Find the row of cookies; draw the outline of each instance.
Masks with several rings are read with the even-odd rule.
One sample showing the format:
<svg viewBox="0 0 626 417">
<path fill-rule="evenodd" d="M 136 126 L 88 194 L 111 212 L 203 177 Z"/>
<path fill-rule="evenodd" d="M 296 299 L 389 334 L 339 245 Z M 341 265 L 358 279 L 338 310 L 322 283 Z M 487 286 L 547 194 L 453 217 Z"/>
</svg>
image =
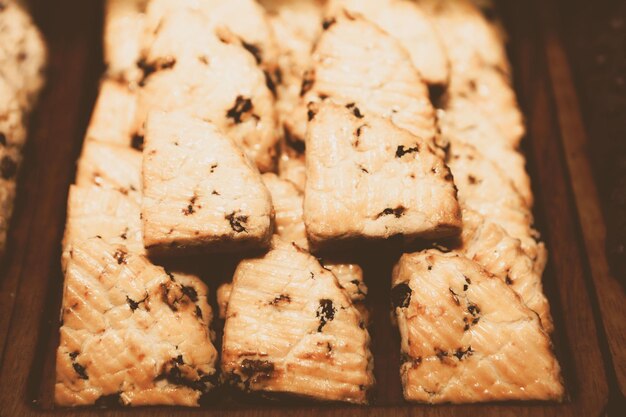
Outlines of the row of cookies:
<svg viewBox="0 0 626 417">
<path fill-rule="evenodd" d="M 41 35 L 24 6 L 15 0 L 0 1 L 0 254 L 4 253 L 8 229 L 12 215 L 16 193 L 16 181 L 22 161 L 22 152 L 27 136 L 28 117 L 34 106 L 44 82 L 44 70 L 47 54 L 45 45 Z"/>
<path fill-rule="evenodd" d="M 463 232 L 456 242 L 447 242 L 445 249 L 403 255 L 393 273 L 394 289 L 403 296 L 403 305 L 395 307 L 403 342 L 402 351 L 406 356 L 401 372 L 407 398 L 430 402 L 459 402 L 513 399 L 562 399 L 564 391 L 559 365 L 552 351 L 550 335 L 554 328 L 548 302 L 542 290 L 542 276 L 548 253 L 533 227 L 532 194 L 523 156 L 518 149 L 524 133 L 524 124 L 511 83 L 511 70 L 506 56 L 504 35 L 500 26 L 469 1 L 444 2 L 427 0 L 418 2 L 429 11 L 448 57 L 450 70 L 447 89 L 439 99 L 437 117 L 440 134 L 448 149 L 446 160 L 453 174 L 463 215 Z M 443 303 L 448 325 L 435 332 L 428 312 L 433 308 L 441 309 Z M 433 292 L 423 290 L 428 285 L 436 286 L 440 298 L 433 304 Z M 419 347 L 414 343 L 416 335 L 422 343 Z M 443 378 L 431 378 L 438 372 Z"/>
<path fill-rule="evenodd" d="M 277 137 L 272 74 L 272 53 L 267 40 L 255 38 L 264 31 L 249 27 L 266 19 L 263 9 L 253 1 L 229 2 L 180 3 L 156 0 L 152 2 L 108 2 L 104 47 L 108 67 L 86 136 L 75 182 L 70 191 L 63 257 L 65 276 L 60 347 L 57 352 L 56 403 L 65 406 L 99 403 L 196 405 L 215 383 L 216 354 L 209 329 L 212 315 L 206 300 L 207 288 L 198 277 L 165 270 L 146 256 L 243 249 L 269 244 L 283 263 L 273 262 L 274 290 L 267 279 L 259 282 L 245 261 L 238 267 L 231 290 L 222 354 L 222 372 L 226 380 L 249 391 L 253 384 L 271 382 L 279 390 L 313 396 L 324 385 L 326 398 L 363 402 L 372 380 L 368 337 L 361 314 L 350 299 L 361 300 L 366 292 L 360 267 L 332 260 L 324 267 L 302 247 L 279 238 L 293 239 L 306 246 L 304 227 L 300 227 L 302 195 L 272 173 L 261 177 L 258 170 L 273 170 Z M 347 379 L 330 361 L 326 370 L 319 370 L 311 355 L 327 354 L 331 348 L 348 369 L 352 361 L 355 375 Z M 274 213 L 269 188 L 276 203 L 278 236 L 272 239 Z M 292 339 L 277 347 L 287 328 L 294 328 Z M 327 369 L 337 373 L 335 387 L 328 385 Z M 114 43 L 132 39 L 118 52 Z M 330 268 L 341 278 L 350 294 L 338 283 Z M 355 328 L 361 341 L 347 338 Z M 269 327 L 268 317 L 274 311 L 275 327 Z M 250 319 L 265 323 L 264 333 Z M 299 342 L 302 357 L 291 347 Z M 268 310 L 259 315 L 251 305 Z M 126 30 L 123 40 L 110 41 Z M 288 325 L 284 315 L 290 316 L 295 325 Z M 243 306 L 248 315 L 235 312 Z M 239 16 L 252 16 L 242 23 Z M 108 360 L 122 355 L 123 361 Z M 304 337 L 311 326 L 312 335 Z M 312 358 L 307 366 L 304 356 Z"/>
<path fill-rule="evenodd" d="M 280 174 L 305 188 L 305 216 L 309 238 L 321 249 L 344 239 L 385 237 L 399 233 L 434 239 L 439 250 L 403 255 L 394 272 L 394 306 L 401 331 L 404 362 L 401 371 L 406 399 L 427 402 L 466 402 L 513 399 L 560 399 L 564 393 L 558 364 L 553 355 L 549 336 L 553 328 L 548 302 L 542 290 L 542 275 L 546 260 L 546 250 L 532 226 L 532 195 L 524 159 L 518 148 L 525 129 L 512 87 L 502 31 L 497 22 L 489 21 L 471 1 L 359 1 L 332 1 L 323 9 L 307 15 L 313 20 L 323 17 L 322 31 L 310 36 L 309 54 L 296 55 L 287 48 L 283 55 L 292 58 L 291 68 L 303 68 L 289 91 L 299 91 L 300 99 L 292 92 L 285 107 L 294 110 L 284 118 L 283 152 L 279 165 Z M 424 185 L 424 167 L 421 175 L 394 167 L 387 176 L 390 149 L 399 160 L 421 152 L 420 161 L 437 161 L 437 155 L 443 153 L 447 167 L 439 169 L 433 162 L 425 165 L 433 174 L 449 167 L 455 184 L 463 226 L 450 219 L 417 231 L 410 229 L 425 225 L 424 218 L 403 218 L 414 207 L 425 208 L 424 204 L 388 204 L 384 211 L 372 211 L 378 196 L 396 196 L 403 186 L 427 195 L 432 206 L 425 218 L 432 221 L 436 214 L 454 213 L 454 201 L 442 199 L 445 184 L 423 188 L 400 181 L 404 174 Z M 420 141 L 392 143 L 403 135 L 377 115 L 423 139 L 434 136 L 428 133 L 429 110 L 427 104 L 407 118 L 402 113 L 421 108 L 415 104 L 425 95 L 419 79 L 427 83 L 437 108 L 437 137 L 430 143 L 433 153 Z M 418 265 L 441 271 L 432 281 L 441 285 L 435 298 L 423 289 L 428 282 Z M 482 326 L 498 315 L 516 325 L 491 328 L 485 336 Z M 385 215 L 397 220 L 397 230 L 391 223 L 377 230 L 371 224 Z M 491 294 L 471 293 L 471 283 L 496 287 Z M 535 362 L 516 362 L 513 356 L 532 351 Z M 495 369 L 477 377 L 478 366 L 485 363 Z M 498 297 L 510 303 L 487 307 L 491 297 Z M 276 13 L 278 25 L 285 26 L 280 7 Z M 458 288 L 450 282 L 466 275 Z M 292 29 L 294 38 L 303 24 Z M 444 320 L 433 319 L 432 314 L 443 315 Z M 402 25 L 407 15 L 413 24 Z M 372 172 L 383 177 L 372 181 Z M 525 329 L 517 328 L 523 317 Z M 294 14 L 294 5 L 284 8 Z M 460 235 L 450 240 L 456 228 Z M 414 70 L 406 67 L 412 61 Z"/>
</svg>

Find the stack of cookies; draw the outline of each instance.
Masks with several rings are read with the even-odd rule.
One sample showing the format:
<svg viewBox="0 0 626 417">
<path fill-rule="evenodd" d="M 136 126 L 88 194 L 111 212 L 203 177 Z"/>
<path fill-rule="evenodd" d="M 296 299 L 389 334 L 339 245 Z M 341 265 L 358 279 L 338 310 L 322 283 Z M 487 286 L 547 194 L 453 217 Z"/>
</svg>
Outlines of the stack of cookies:
<svg viewBox="0 0 626 417">
<path fill-rule="evenodd" d="M 105 59 L 107 67 L 70 194 L 63 257 L 65 279 L 60 346 L 57 355 L 56 403 L 67 406 L 99 403 L 196 405 L 218 383 L 250 392 L 296 395 L 321 400 L 366 404 L 374 382 L 364 270 L 345 252 L 394 239 L 405 247 L 390 275 L 393 312 L 401 337 L 402 362 L 400 371 L 406 400 L 430 403 L 514 400 L 559 400 L 563 394 L 559 365 L 552 352 L 550 337 L 553 325 L 541 280 L 547 254 L 532 225 L 532 191 L 519 145 L 525 129 L 511 84 L 500 23 L 487 19 L 480 6 L 469 0 L 332 0 L 326 1 L 108 0 L 105 27 Z M 220 359 L 214 346 L 207 286 L 184 263 L 206 253 L 241 257 L 231 282 L 216 289 L 221 318 L 225 320 Z M 178 259 L 176 272 L 162 268 L 163 259 Z"/>
</svg>

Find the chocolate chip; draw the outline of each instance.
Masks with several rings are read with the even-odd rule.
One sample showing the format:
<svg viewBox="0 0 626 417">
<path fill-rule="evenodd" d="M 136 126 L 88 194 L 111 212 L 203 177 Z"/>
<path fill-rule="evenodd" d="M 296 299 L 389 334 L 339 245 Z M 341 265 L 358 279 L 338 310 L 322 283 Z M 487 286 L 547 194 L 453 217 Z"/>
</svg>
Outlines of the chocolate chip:
<svg viewBox="0 0 626 417">
<path fill-rule="evenodd" d="M 392 306 L 395 308 L 405 308 L 409 306 L 411 299 L 412 291 L 410 287 L 407 283 L 400 283 L 392 288 L 391 294 Z"/>
<path fill-rule="evenodd" d="M 200 318 L 201 320 L 203 317 L 203 316 L 201 308 L 198 306 L 196 306 L 195 309 L 195 313 L 196 317 Z"/>
<path fill-rule="evenodd" d="M 203 375 L 197 379 L 188 379 L 183 373 L 180 368 L 181 366 L 188 367 L 191 366 L 184 363 L 182 355 L 178 355 L 177 357 L 171 359 L 163 365 L 161 372 L 155 379 L 156 381 L 164 379 L 168 381 L 171 384 L 187 387 L 200 392 L 207 392 L 213 384 L 211 375 Z M 201 374 L 201 370 L 196 370 L 199 376 Z"/>
<path fill-rule="evenodd" d="M 1 132 L 0 133 L 0 145 L 5 146 L 6 146 L 7 142 L 7 139 L 5 133 Z"/>
<path fill-rule="evenodd" d="M 438 348 L 435 348 L 435 353 L 437 357 L 440 361 L 443 361 L 444 358 L 448 356 L 448 352 L 442 350 Z"/>
<path fill-rule="evenodd" d="M 321 299 L 318 308 L 316 312 L 316 316 L 320 321 L 317 331 L 320 332 L 324 329 L 323 328 L 328 322 L 333 320 L 336 309 L 334 308 L 332 300 L 328 299 Z"/>
<path fill-rule="evenodd" d="M 434 107 L 439 107 L 442 98 L 444 93 L 445 93 L 446 88 L 444 85 L 436 84 L 432 84 L 434 85 L 429 85 L 428 89 L 429 91 L 429 96 L 431 103 L 436 106 Z"/>
<path fill-rule="evenodd" d="M 159 70 L 166 69 L 171 69 L 175 66 L 177 61 L 174 57 L 167 57 L 158 61 L 157 65 Z"/>
<path fill-rule="evenodd" d="M 189 203 L 186 208 L 182 209 L 183 214 L 186 216 L 190 215 L 196 212 L 195 208 L 195 204 L 197 200 L 197 196 L 195 195 L 190 199 L 190 203 Z"/>
<path fill-rule="evenodd" d="M 305 154 L 305 143 L 303 139 L 294 135 L 287 127 L 284 127 L 284 135 L 285 141 L 288 146 L 299 154 Z"/>
<path fill-rule="evenodd" d="M 269 71 L 264 70 L 263 72 L 265 77 L 265 81 L 266 85 L 271 92 L 274 97 L 278 97 L 277 96 L 276 84 L 272 77 L 268 72 Z"/>
<path fill-rule="evenodd" d="M 328 30 L 332 25 L 336 23 L 336 19 L 335 18 L 331 18 L 329 19 L 324 19 L 322 23 L 323 30 Z"/>
<path fill-rule="evenodd" d="M 262 61 L 262 51 L 260 47 L 254 44 L 246 42 L 242 40 L 242 45 L 249 53 L 253 55 L 258 66 Z"/>
<path fill-rule="evenodd" d="M 303 74 L 303 78 L 301 86 L 300 95 L 302 97 L 311 89 L 314 83 L 314 72 L 310 70 L 308 70 Z"/>
<path fill-rule="evenodd" d="M 131 310 L 131 311 L 135 311 L 139 306 L 140 302 L 137 302 L 131 299 L 130 297 L 126 296 L 126 301 L 128 304 Z"/>
<path fill-rule="evenodd" d="M 72 361 L 74 361 L 79 354 L 78 350 L 73 352 L 69 353 L 69 355 Z"/>
<path fill-rule="evenodd" d="M 474 352 L 470 345 L 468 348 L 464 350 L 465 349 L 460 348 L 456 350 L 454 354 L 457 358 L 457 359 L 462 360 L 467 357 L 471 356 Z"/>
<path fill-rule="evenodd" d="M 16 175 L 17 169 L 17 164 L 12 158 L 7 155 L 5 155 L 0 162 L 0 173 L 4 179 L 8 180 L 12 178 Z"/>
<path fill-rule="evenodd" d="M 121 249 L 118 249 L 114 254 L 113 256 L 116 260 L 119 265 L 128 263 L 126 257 L 128 253 Z"/>
<path fill-rule="evenodd" d="M 385 209 L 376 216 L 376 220 L 377 219 L 381 217 L 389 215 L 393 215 L 397 218 L 400 218 L 406 210 L 407 209 L 402 206 L 398 206 L 398 207 L 394 209 L 392 208 L 387 208 Z"/>
<path fill-rule="evenodd" d="M 472 314 L 472 316 L 476 316 L 476 315 L 480 314 L 480 309 L 477 305 L 473 303 L 469 303 L 467 309 L 470 314 Z"/>
<path fill-rule="evenodd" d="M 274 306 L 278 305 L 282 303 L 290 303 L 291 301 L 291 299 L 289 295 L 284 294 L 280 294 L 280 295 L 274 298 L 269 304 Z"/>
<path fill-rule="evenodd" d="M 182 290 L 183 294 L 187 296 L 194 303 L 198 301 L 198 296 L 197 292 L 194 287 L 188 286 L 182 286 Z"/>
<path fill-rule="evenodd" d="M 400 158 L 407 154 L 412 153 L 418 153 L 419 151 L 419 147 L 417 144 L 413 147 L 409 148 L 405 148 L 405 146 L 401 145 L 397 147 L 396 152 L 395 154 L 396 158 Z"/>
<path fill-rule="evenodd" d="M 73 368 L 80 378 L 84 380 L 88 380 L 89 378 L 86 372 L 86 368 L 83 366 L 77 363 L 74 363 L 72 364 Z"/>
<path fill-rule="evenodd" d="M 151 64 L 150 64 L 143 58 L 138 61 L 137 62 L 137 66 L 142 72 L 143 73 L 141 78 L 139 82 L 139 85 L 143 87 L 145 84 L 148 77 L 153 74 L 157 70 L 155 65 Z"/>
<path fill-rule="evenodd" d="M 131 147 L 140 151 L 144 150 L 143 149 L 144 143 L 144 136 L 135 133 L 131 139 Z"/>
<path fill-rule="evenodd" d="M 274 370 L 274 365 L 271 361 L 252 359 L 244 359 L 240 365 L 240 369 L 241 373 L 249 379 L 255 382 L 261 379 L 269 379 Z"/>
<path fill-rule="evenodd" d="M 252 110 L 253 106 L 252 102 L 250 98 L 245 98 L 239 94 L 236 99 L 234 104 L 232 108 L 227 111 L 227 117 L 233 119 L 236 124 L 242 123 L 242 115 Z"/>
<path fill-rule="evenodd" d="M 513 280 L 507 275 L 505 279 L 505 282 L 508 286 L 509 285 L 513 284 Z"/>
<path fill-rule="evenodd" d="M 230 214 L 225 216 L 226 219 L 229 220 L 230 225 L 233 230 L 238 233 L 247 232 L 246 228 L 242 225 L 248 222 L 248 216 L 242 215 L 237 215 L 235 211 Z"/>
<path fill-rule="evenodd" d="M 364 117 L 359 108 L 357 107 L 356 107 L 355 103 L 351 102 L 346 105 L 346 108 L 351 109 L 353 114 L 359 119 Z"/>
</svg>

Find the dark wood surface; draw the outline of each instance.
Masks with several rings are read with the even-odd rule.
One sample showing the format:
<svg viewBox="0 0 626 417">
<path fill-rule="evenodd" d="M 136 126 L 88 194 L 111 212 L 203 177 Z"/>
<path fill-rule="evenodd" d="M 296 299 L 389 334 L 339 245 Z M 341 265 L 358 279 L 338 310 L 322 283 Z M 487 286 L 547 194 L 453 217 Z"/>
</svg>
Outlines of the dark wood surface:
<svg viewBox="0 0 626 417">
<path fill-rule="evenodd" d="M 555 75 L 546 66 L 551 58 L 543 39 L 546 21 L 535 19 L 544 2 L 507 2 L 503 11 L 511 36 L 511 56 L 516 73 L 516 86 L 527 120 L 529 133 L 525 143 L 536 199 L 536 217 L 550 252 L 550 261 L 545 276 L 545 287 L 555 318 L 555 348 L 564 373 L 568 396 L 564 403 L 511 403 L 453 406 L 408 405 L 402 401 L 398 371 L 399 340 L 389 322 L 388 292 L 391 256 L 376 254 L 367 263 L 366 276 L 375 317 L 372 332 L 376 374 L 378 384 L 372 406 L 368 408 L 303 403 L 277 404 L 236 400 L 224 401 L 229 393 L 220 393 L 214 404 L 198 409 L 165 408 L 160 407 L 129 410 L 53 409 L 51 399 L 62 279 L 59 260 L 68 186 L 72 181 L 83 134 L 96 93 L 98 76 L 101 72 L 100 47 L 101 14 L 100 2 L 79 0 L 40 0 L 33 10 L 47 37 L 51 52 L 49 83 L 33 121 L 26 163 L 21 180 L 18 207 L 11 231 L 11 248 L 5 260 L 0 281 L 0 417 L 49 415 L 78 416 L 105 415 L 169 416 L 214 415 L 251 416 L 280 415 L 313 416 L 320 415 L 482 416 L 602 416 L 609 401 L 609 384 L 613 362 L 607 351 L 603 358 L 604 328 L 594 298 L 599 284 L 586 254 L 590 240 L 579 220 L 579 194 L 570 175 L 572 161 L 564 151 L 566 142 L 571 135 L 571 125 L 563 123 L 562 102 L 554 88 Z M 568 113 L 571 119 L 579 116 Z"/>
<path fill-rule="evenodd" d="M 610 168 L 624 151 L 626 138 L 621 136 L 622 143 L 602 143 L 613 138 L 596 138 L 599 133 L 609 136 L 620 133 L 612 118 L 621 117 L 622 131 L 626 125 L 624 121 L 625 114 L 606 115 L 601 121 L 608 125 L 599 132 L 589 132 L 587 126 L 598 126 L 598 120 L 591 120 L 589 124 L 585 125 L 571 62 L 579 58 L 570 47 L 568 55 L 565 36 L 575 37 L 571 27 L 566 31 L 562 16 L 555 7 L 545 7 L 541 16 L 544 29 L 545 46 L 561 135 L 562 145 L 577 206 L 594 289 L 596 293 L 603 332 L 602 339 L 606 341 L 609 365 L 609 377 L 614 380 L 618 392 L 612 393 L 615 397 L 626 395 L 626 297 L 624 293 L 625 276 L 617 276 L 621 273 L 619 268 L 610 269 L 607 257 L 607 225 L 620 229 L 620 225 L 604 220 L 606 211 L 602 211 L 600 194 L 608 194 L 612 182 L 624 180 L 620 178 L 608 178 L 612 172 Z M 603 103 L 602 111 L 610 113 L 613 105 L 617 110 L 620 93 L 616 91 L 611 103 Z M 594 101 L 611 100 L 606 91 L 598 91 Z M 598 84 L 606 84 L 607 80 L 604 73 Z M 615 159 L 605 153 L 611 151 L 616 152 Z M 602 153 L 602 158 L 591 158 L 595 154 Z M 613 17 L 618 22 L 623 18 L 618 15 Z M 579 16 L 573 20 L 580 22 L 583 18 Z M 615 42 L 611 38 L 605 42 Z M 593 161 L 596 166 L 594 176 Z M 603 4 L 607 9 L 610 4 Z"/>
</svg>

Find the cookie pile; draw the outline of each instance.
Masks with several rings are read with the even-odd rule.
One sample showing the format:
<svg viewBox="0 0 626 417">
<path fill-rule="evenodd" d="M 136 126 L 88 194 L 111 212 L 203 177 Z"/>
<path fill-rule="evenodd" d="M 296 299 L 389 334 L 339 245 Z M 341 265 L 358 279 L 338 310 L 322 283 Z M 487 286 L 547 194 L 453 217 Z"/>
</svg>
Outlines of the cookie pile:
<svg viewBox="0 0 626 417">
<path fill-rule="evenodd" d="M 36 103 L 37 97 L 44 83 L 44 69 L 47 57 L 46 47 L 39 31 L 26 10 L 18 2 L 11 0 L 1 0 L 0 5 L 0 254 L 4 253 L 9 225 L 11 220 L 16 192 L 16 181 L 22 161 L 22 152 L 27 136 L 28 117 Z"/>
<path fill-rule="evenodd" d="M 503 31 L 476 0 L 340 0 L 318 1 L 108 0 L 105 27 L 105 59 L 107 67 L 70 194 L 63 257 L 65 280 L 60 348 L 57 357 L 56 403 L 68 406 L 99 403 L 196 405 L 216 384 L 227 384 L 247 392 L 296 395 L 315 399 L 366 404 L 374 382 L 366 288 L 361 267 L 345 256 L 345 250 L 399 238 L 405 248 L 391 274 L 393 311 L 401 337 L 401 376 L 406 400 L 426 403 L 561 399 L 563 392 L 559 365 L 552 352 L 550 337 L 553 325 L 541 278 L 548 254 L 533 226 L 530 182 L 519 146 L 525 129 L 511 84 Z M 219 364 L 210 329 L 212 316 L 202 278 L 188 273 L 182 260 L 179 272 L 158 266 L 164 260 L 211 253 L 237 254 L 242 258 L 230 283 L 217 288 L 218 306 L 225 321 Z"/>
</svg>

